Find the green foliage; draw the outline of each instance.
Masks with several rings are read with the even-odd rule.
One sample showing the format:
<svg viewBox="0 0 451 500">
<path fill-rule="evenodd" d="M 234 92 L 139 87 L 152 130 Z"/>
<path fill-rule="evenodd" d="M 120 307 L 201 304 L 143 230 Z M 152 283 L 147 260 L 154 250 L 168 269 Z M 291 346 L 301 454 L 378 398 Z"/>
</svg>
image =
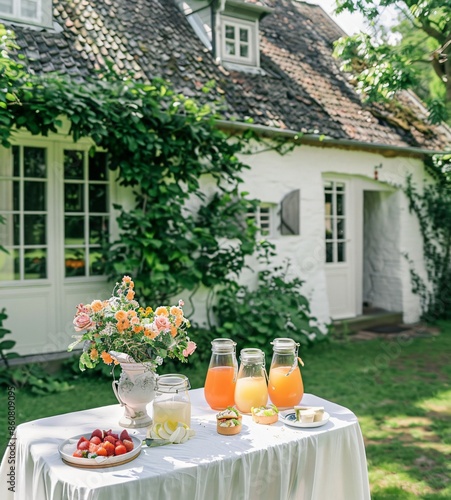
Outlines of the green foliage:
<svg viewBox="0 0 451 500">
<path fill-rule="evenodd" d="M 256 226 L 246 220 L 246 213 L 257 203 L 240 192 L 241 174 L 247 167 L 237 156 L 247 139 L 236 138 L 230 143 L 229 136 L 215 126 L 215 115 L 212 109 L 174 92 L 168 83 L 161 80 L 145 82 L 107 72 L 103 78 L 87 78 L 82 84 L 56 74 L 39 77 L 20 73 L 5 73 L 6 83 L 19 106 L 7 103 L 5 108 L 0 108 L 0 121 L 6 123 L 1 138 L 6 145 L 12 126 L 25 128 L 33 134 L 46 134 L 57 131 L 61 116 L 66 116 L 70 124 L 70 133 L 75 141 L 83 137 L 90 137 L 98 148 L 109 152 L 111 170 L 117 170 L 119 184 L 133 189 L 136 205 L 130 210 L 117 205 L 120 234 L 117 240 L 105 247 L 106 272 L 114 281 L 118 275 L 128 274 L 139 277 L 135 280 L 137 294 L 149 303 L 162 303 L 186 290 L 194 291 L 200 286 L 214 287 L 236 278 L 244 265 L 245 257 L 253 253 L 256 247 Z M 211 193 L 208 197 L 204 190 L 208 179 Z"/>
<path fill-rule="evenodd" d="M 423 240 L 423 248 L 427 278 L 426 282 L 413 267 L 411 262 L 411 276 L 413 287 L 413 291 L 419 295 L 421 302 L 423 317 L 426 321 L 435 321 L 439 319 L 451 319 L 451 184 L 443 175 L 443 169 L 447 172 L 445 165 L 436 165 L 436 170 L 442 178 L 441 182 L 426 185 L 422 193 L 414 186 L 411 177 L 408 177 L 405 192 L 409 200 L 409 207 L 411 212 L 415 213 L 418 219 Z M 444 163 L 443 158 L 439 162 Z"/>
<path fill-rule="evenodd" d="M 19 354 L 12 352 L 5 353 L 5 351 L 8 351 L 14 347 L 16 343 L 14 340 L 2 340 L 5 336 L 11 334 L 11 331 L 3 327 L 3 323 L 8 317 L 6 313 L 4 307 L 0 312 L 0 357 L 7 368 L 9 365 L 8 360 L 19 357 Z"/>
<path fill-rule="evenodd" d="M 250 135 L 235 136 L 233 140 L 216 126 L 214 109 L 176 93 L 167 82 L 156 80 L 149 82 L 136 81 L 131 75 L 117 75 L 107 71 L 103 77 L 87 78 L 81 83 L 57 74 L 37 76 L 17 70 L 17 74 L 4 73 L 5 82 L 20 107 L 6 102 L 6 107 L 0 107 L 0 120 L 10 120 L 0 132 L 3 143 L 8 146 L 12 128 L 23 128 L 34 134 L 46 135 L 57 131 L 63 115 L 69 120 L 71 137 L 76 141 L 83 137 L 91 138 L 95 147 L 109 153 L 111 171 L 116 171 L 119 185 L 133 189 L 135 203 L 131 209 L 115 205 L 120 233 L 117 240 L 105 246 L 104 253 L 107 274 L 115 281 L 118 275 L 134 275 L 136 294 L 148 304 L 165 303 L 186 289 L 193 294 L 201 285 L 212 290 L 221 289 L 221 306 L 217 310 L 221 321 L 220 334 L 230 334 L 229 323 L 249 325 L 249 329 L 240 330 L 241 339 L 260 345 L 268 340 L 274 332 L 288 334 L 304 344 L 311 343 L 310 335 L 322 336 L 310 314 L 307 300 L 300 292 L 301 280 L 286 281 L 280 276 L 270 277 L 269 271 L 262 273 L 258 290 L 255 294 L 235 282 L 245 266 L 246 257 L 255 253 L 260 244 L 256 238 L 257 228 L 245 215 L 258 204 L 240 190 L 242 172 L 249 167 L 238 159 L 251 139 Z M 251 312 L 242 301 L 243 297 L 252 298 L 256 307 Z M 268 252 L 271 246 L 263 241 L 262 252 Z M 268 308 L 263 312 L 259 312 L 260 305 Z M 275 308 L 279 313 L 269 314 Z"/>
<path fill-rule="evenodd" d="M 374 0 L 336 0 L 337 12 L 361 12 L 373 28 L 373 35 L 360 34 L 340 39 L 336 44 L 335 54 L 343 60 L 343 68 L 354 73 L 358 90 L 368 100 L 389 100 L 398 90 L 413 89 L 426 101 L 430 113 L 428 118 L 433 124 L 451 118 L 451 92 L 447 83 L 451 78 L 451 67 L 449 63 L 451 52 L 450 40 L 451 30 L 449 3 L 438 0 L 426 0 L 420 3 L 408 1 L 385 0 L 381 3 Z M 387 6 L 398 12 L 399 21 L 390 34 L 382 27 L 381 14 Z"/>
<path fill-rule="evenodd" d="M 308 300 L 302 293 L 303 282 L 297 278 L 291 279 L 287 277 L 288 265 L 286 269 L 277 268 L 260 272 L 258 279 L 258 287 L 254 290 L 236 284 L 219 291 L 217 304 L 214 308 L 219 321 L 217 329 L 218 337 L 232 338 L 238 344 L 240 348 L 253 347 L 261 348 L 268 356 L 272 353 L 270 342 L 275 338 L 282 337 L 289 337 L 304 346 L 309 346 L 326 338 L 325 334 L 318 328 L 317 321 L 311 314 Z"/>
<path fill-rule="evenodd" d="M 73 389 L 73 386 L 67 381 L 65 376 L 60 374 L 54 375 L 48 374 L 39 364 L 21 365 L 14 368 L 9 367 L 0 369 L 0 386 L 13 386 L 16 388 L 22 388 L 28 390 L 32 393 L 38 395 L 42 395 L 67 391 Z"/>
</svg>

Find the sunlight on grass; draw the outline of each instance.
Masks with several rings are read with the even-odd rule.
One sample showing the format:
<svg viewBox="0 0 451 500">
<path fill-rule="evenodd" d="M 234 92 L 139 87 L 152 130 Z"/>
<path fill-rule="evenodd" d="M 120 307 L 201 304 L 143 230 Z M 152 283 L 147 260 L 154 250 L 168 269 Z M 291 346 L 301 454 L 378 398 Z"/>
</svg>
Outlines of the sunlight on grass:
<svg viewBox="0 0 451 500">
<path fill-rule="evenodd" d="M 444 416 L 451 417 L 451 389 L 449 390 L 441 391 L 436 393 L 433 398 L 429 398 L 416 402 L 415 405 L 417 407 L 424 410 L 429 411 L 440 413 Z"/>
</svg>

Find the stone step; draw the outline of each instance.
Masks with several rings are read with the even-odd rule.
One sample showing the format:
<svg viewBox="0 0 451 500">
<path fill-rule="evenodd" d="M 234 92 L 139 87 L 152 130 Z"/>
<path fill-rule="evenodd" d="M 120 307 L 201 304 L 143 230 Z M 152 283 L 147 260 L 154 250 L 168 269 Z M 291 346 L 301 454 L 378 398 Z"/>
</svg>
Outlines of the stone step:
<svg viewBox="0 0 451 500">
<path fill-rule="evenodd" d="M 351 334 L 363 330 L 377 326 L 390 325 L 398 325 L 403 323 L 403 312 L 394 312 L 384 311 L 386 312 L 369 313 L 351 318 L 336 320 L 332 322 L 333 326 L 333 333 L 339 335 Z"/>
</svg>

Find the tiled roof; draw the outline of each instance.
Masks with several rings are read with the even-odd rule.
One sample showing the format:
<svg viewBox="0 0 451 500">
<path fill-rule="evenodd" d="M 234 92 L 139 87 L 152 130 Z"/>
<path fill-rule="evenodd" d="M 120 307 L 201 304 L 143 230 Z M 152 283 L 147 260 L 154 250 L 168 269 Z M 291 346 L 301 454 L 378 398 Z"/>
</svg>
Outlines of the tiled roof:
<svg viewBox="0 0 451 500">
<path fill-rule="evenodd" d="M 251 117 L 256 124 L 289 130 L 319 133 L 333 138 L 399 147 L 415 147 L 432 150 L 444 149 L 449 139 L 443 128 L 429 126 L 413 117 L 407 118 L 399 109 L 390 111 L 379 105 L 371 110 L 362 104 L 349 81 L 348 75 L 343 74 L 331 54 L 333 41 L 344 34 L 319 6 L 293 0 L 245 0 L 274 9 L 271 13 L 263 18 L 260 25 L 261 67 L 265 74 L 253 74 L 227 70 L 215 63 L 211 54 L 196 36 L 174 0 L 54 0 L 54 17 L 61 29 L 47 32 L 14 25 L 18 44 L 29 59 L 30 68 L 37 73 L 55 71 L 69 74 L 80 79 L 105 65 L 105 59 L 111 59 L 119 70 L 128 70 L 143 78 L 163 77 L 171 81 L 177 90 L 187 95 L 212 100 L 223 97 L 226 102 L 223 118 L 241 121 Z M 201 88 L 212 79 L 218 83 L 215 88 L 207 97 Z M 408 101 L 408 107 L 418 110 L 413 102 Z"/>
</svg>

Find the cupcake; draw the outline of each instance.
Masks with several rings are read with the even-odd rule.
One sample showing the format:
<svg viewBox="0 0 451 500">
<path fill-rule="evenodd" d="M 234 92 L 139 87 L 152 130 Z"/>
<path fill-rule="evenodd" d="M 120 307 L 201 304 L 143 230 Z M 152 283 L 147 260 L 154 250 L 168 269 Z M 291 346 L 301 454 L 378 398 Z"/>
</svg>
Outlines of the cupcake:
<svg viewBox="0 0 451 500">
<path fill-rule="evenodd" d="M 242 416 L 237 409 L 232 407 L 228 407 L 227 409 L 220 412 L 216 415 L 217 421 L 217 433 L 224 435 L 235 435 L 241 432 L 242 426 Z"/>
<path fill-rule="evenodd" d="M 263 406 L 255 408 L 251 408 L 251 412 L 253 420 L 257 423 L 262 424 L 269 425 L 274 423 L 278 421 L 278 408 L 274 405 L 270 405 L 268 406 Z"/>
</svg>

